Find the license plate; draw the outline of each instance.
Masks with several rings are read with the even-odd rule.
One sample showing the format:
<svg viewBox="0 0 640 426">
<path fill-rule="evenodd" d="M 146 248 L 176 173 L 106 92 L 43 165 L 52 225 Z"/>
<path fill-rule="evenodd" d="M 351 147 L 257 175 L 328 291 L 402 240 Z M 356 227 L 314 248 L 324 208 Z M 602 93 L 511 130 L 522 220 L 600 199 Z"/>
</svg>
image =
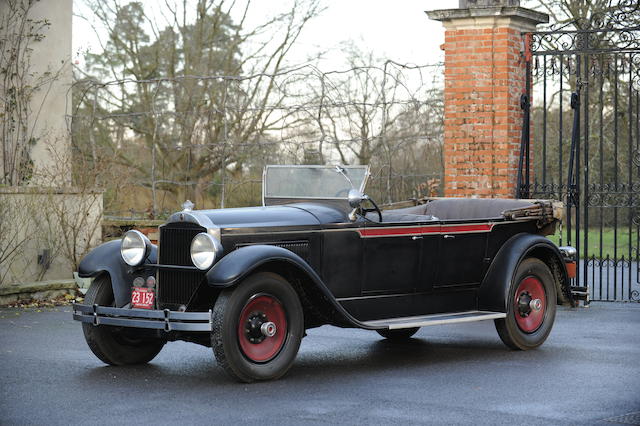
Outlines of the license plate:
<svg viewBox="0 0 640 426">
<path fill-rule="evenodd" d="M 131 303 L 133 308 L 152 309 L 153 307 L 155 295 L 154 294 L 154 290 L 150 288 L 133 287 L 132 292 L 131 299 Z"/>
</svg>

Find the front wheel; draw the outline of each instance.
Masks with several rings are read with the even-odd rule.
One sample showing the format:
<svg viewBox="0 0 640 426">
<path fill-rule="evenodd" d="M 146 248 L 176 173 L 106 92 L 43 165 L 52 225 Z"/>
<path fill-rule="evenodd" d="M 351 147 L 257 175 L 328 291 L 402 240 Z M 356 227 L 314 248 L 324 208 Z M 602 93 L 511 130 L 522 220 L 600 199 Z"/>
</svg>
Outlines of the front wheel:
<svg viewBox="0 0 640 426">
<path fill-rule="evenodd" d="M 160 352 L 166 342 L 154 335 L 152 331 L 102 325 L 95 326 L 89 323 L 82 323 L 83 332 L 87 343 L 92 352 L 104 363 L 112 365 L 127 365 L 148 363 Z M 92 282 L 85 296 L 85 303 L 89 305 L 96 304 L 102 306 L 115 306 L 110 276 L 103 275 Z"/>
<path fill-rule="evenodd" d="M 541 345 L 547 338 L 552 328 L 556 311 L 556 289 L 554 277 L 546 264 L 539 259 L 529 258 L 522 261 L 518 267 L 510 286 L 507 303 L 507 318 L 495 320 L 496 328 L 501 339 L 508 347 L 518 350 L 529 350 Z"/>
<path fill-rule="evenodd" d="M 238 286 L 222 291 L 214 305 L 213 316 L 212 346 L 217 361 L 231 377 L 243 382 L 276 379 L 285 374 L 291 366 L 297 354 L 304 331 L 303 310 L 296 292 L 286 280 L 277 274 L 266 272 L 261 272 L 250 276 L 242 281 Z"/>
</svg>

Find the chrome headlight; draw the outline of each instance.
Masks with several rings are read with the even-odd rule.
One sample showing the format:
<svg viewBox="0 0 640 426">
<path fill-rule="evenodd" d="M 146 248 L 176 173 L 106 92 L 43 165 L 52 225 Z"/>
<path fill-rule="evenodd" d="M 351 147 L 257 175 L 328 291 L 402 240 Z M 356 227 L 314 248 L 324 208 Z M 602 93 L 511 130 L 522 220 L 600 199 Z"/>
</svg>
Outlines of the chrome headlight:
<svg viewBox="0 0 640 426">
<path fill-rule="evenodd" d="M 147 237 L 137 230 L 130 230 L 125 233 L 121 245 L 121 256 L 125 263 L 131 266 L 137 266 L 143 263 L 148 256 L 151 250 L 151 243 Z"/>
<path fill-rule="evenodd" d="M 222 246 L 219 240 L 206 233 L 199 233 L 193 238 L 190 251 L 193 264 L 200 270 L 205 270 L 212 266 L 217 257 L 222 251 Z"/>
</svg>

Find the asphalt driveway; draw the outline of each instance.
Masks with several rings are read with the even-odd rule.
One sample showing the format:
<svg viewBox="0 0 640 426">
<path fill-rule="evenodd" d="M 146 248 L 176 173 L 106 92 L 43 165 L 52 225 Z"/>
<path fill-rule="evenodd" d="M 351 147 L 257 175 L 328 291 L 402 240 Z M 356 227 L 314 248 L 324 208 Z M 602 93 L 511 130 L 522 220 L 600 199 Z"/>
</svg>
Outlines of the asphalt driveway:
<svg viewBox="0 0 640 426">
<path fill-rule="evenodd" d="M 309 331 L 292 370 L 280 381 L 247 385 L 232 382 L 216 364 L 210 349 L 182 342 L 169 343 L 151 364 L 140 367 L 106 367 L 91 354 L 84 341 L 79 324 L 73 321 L 68 307 L 45 310 L 0 309 L 0 425 L 9 424 L 246 424 L 305 424 L 309 423 L 388 424 L 611 424 L 617 420 L 640 421 L 640 416 L 617 417 L 640 411 L 640 304 L 593 303 L 589 309 L 560 309 L 552 335 L 540 349 L 526 352 L 509 351 L 500 341 L 491 322 L 423 328 L 407 343 L 391 344 L 372 332 L 323 327 Z"/>
</svg>

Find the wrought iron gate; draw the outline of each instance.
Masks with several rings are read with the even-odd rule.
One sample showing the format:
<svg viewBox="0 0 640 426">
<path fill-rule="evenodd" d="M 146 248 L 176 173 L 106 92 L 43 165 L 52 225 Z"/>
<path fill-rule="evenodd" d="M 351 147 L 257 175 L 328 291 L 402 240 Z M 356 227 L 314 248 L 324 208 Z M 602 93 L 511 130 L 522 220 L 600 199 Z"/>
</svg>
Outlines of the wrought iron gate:
<svg viewBox="0 0 640 426">
<path fill-rule="evenodd" d="M 588 286 L 592 300 L 640 301 L 640 7 L 638 2 L 622 2 L 603 13 L 550 30 L 524 34 L 527 71 L 527 87 L 520 106 L 525 110 L 517 188 L 517 195 L 522 198 L 551 198 L 564 200 L 567 217 L 557 243 L 572 245 L 577 248 L 580 261 L 575 286 Z"/>
</svg>

